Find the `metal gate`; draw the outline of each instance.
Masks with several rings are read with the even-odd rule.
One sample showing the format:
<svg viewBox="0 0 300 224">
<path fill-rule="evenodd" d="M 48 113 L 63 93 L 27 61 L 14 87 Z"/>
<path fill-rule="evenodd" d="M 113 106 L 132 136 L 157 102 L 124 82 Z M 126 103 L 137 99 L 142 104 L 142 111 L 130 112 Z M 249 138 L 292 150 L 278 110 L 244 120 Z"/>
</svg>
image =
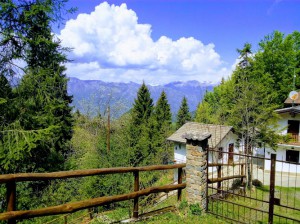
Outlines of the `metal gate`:
<svg viewBox="0 0 300 224">
<path fill-rule="evenodd" d="M 272 154 L 269 158 L 221 151 L 209 149 L 208 164 L 208 168 L 207 173 L 208 177 L 207 190 L 207 212 L 225 219 L 234 223 L 300 223 L 300 163 L 287 162 L 280 160 L 276 160 L 276 155 Z M 281 166 L 287 168 L 288 166 L 288 172 L 279 171 Z M 233 163 L 227 158 L 234 156 Z"/>
</svg>

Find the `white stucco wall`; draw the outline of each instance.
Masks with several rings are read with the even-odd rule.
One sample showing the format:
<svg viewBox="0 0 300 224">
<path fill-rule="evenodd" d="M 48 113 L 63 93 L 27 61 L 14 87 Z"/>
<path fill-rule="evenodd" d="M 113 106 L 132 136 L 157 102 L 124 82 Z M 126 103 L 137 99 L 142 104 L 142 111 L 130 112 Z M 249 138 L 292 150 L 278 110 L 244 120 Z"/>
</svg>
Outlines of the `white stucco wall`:
<svg viewBox="0 0 300 224">
<path fill-rule="evenodd" d="M 265 158 L 266 158 L 270 159 L 272 153 L 276 154 L 276 160 L 279 160 L 286 161 L 286 150 L 294 150 L 298 151 L 300 150 L 300 146 L 289 145 L 288 143 L 286 144 L 281 144 L 279 145 L 277 150 L 275 151 L 270 148 L 267 145 L 265 148 Z M 288 126 L 288 121 L 291 120 L 296 120 L 300 121 L 300 114 L 296 114 L 293 118 L 289 113 L 284 113 L 286 114 L 280 114 L 280 118 L 278 121 L 278 133 L 285 135 L 287 134 Z M 276 171 L 281 172 L 283 172 L 300 173 L 300 165 L 293 164 L 284 162 L 276 162 Z M 265 162 L 264 166 L 265 170 L 270 170 L 270 166 L 271 164 L 270 160 L 265 160 Z M 259 152 L 259 154 L 263 154 L 263 148 L 261 148 Z M 299 125 L 300 127 L 300 123 L 299 121 Z M 300 163 L 300 161 L 297 162 Z"/>
<path fill-rule="evenodd" d="M 273 150 L 269 148 L 266 148 L 265 158 L 271 159 L 271 154 L 276 154 L 276 160 L 280 160 L 281 161 L 276 161 L 276 171 L 279 172 L 285 172 L 296 173 L 300 173 L 300 157 L 299 159 L 298 164 L 294 164 L 285 162 L 280 162 L 282 161 L 286 161 L 286 150 L 291 150 L 300 151 L 300 148 L 288 145 L 280 145 L 276 151 Z M 271 161 L 269 160 L 265 160 L 265 166 L 264 164 L 265 170 L 270 170 L 271 168 Z"/>
<path fill-rule="evenodd" d="M 229 144 L 234 144 L 234 153 L 239 153 L 239 149 L 236 144 L 237 136 L 230 132 L 221 142 L 216 148 L 223 147 L 224 152 L 228 152 Z M 177 163 L 185 163 L 186 161 L 186 146 L 185 144 L 175 143 L 174 146 L 174 159 L 176 162 Z M 219 153 L 214 153 L 213 157 L 210 153 L 208 160 L 210 161 L 208 162 L 217 162 L 217 154 Z M 221 158 L 221 160 L 218 161 L 226 163 L 228 160 L 228 153 L 224 153 L 223 156 L 223 162 Z M 234 156 L 234 161 L 238 161 L 239 157 L 235 155 Z"/>
<path fill-rule="evenodd" d="M 175 143 L 174 146 L 174 161 L 177 163 L 185 163 L 186 161 L 186 146 L 185 144 Z"/>
<path fill-rule="evenodd" d="M 279 125 L 277 129 L 278 129 L 278 132 L 284 135 L 287 134 L 288 124 L 288 120 L 295 120 L 300 121 L 300 115 L 298 114 L 296 114 L 293 118 L 290 114 L 286 113 L 287 114 L 280 114 L 280 119 L 278 121 L 278 125 Z M 300 129 L 300 122 L 299 124 L 299 131 Z"/>
<path fill-rule="evenodd" d="M 237 136 L 231 132 L 226 135 L 226 136 L 217 147 L 217 150 L 219 147 L 223 147 L 224 152 L 228 152 L 229 144 L 233 143 L 234 145 L 234 153 L 239 153 L 239 149 L 236 142 L 237 140 Z M 177 163 L 185 163 L 186 161 L 186 144 L 174 143 L 174 161 Z M 218 154 L 217 152 L 215 153 L 209 153 L 208 161 L 211 163 L 214 162 L 227 163 L 228 161 L 228 153 L 224 153 L 223 155 L 223 159 L 218 160 Z M 216 167 L 209 167 L 209 172 L 213 172 L 216 171 Z M 233 158 L 234 161 L 238 161 L 240 156 L 234 155 Z M 175 169 L 174 176 L 174 180 L 177 180 L 177 169 Z"/>
<path fill-rule="evenodd" d="M 221 141 L 221 142 L 217 147 L 217 148 L 222 147 L 224 151 L 224 152 L 228 152 L 229 150 L 229 146 L 230 144 L 234 144 L 234 148 L 233 152 L 235 153 L 239 153 L 239 149 L 237 146 L 237 136 L 231 132 Z M 218 160 L 217 162 L 221 162 L 226 163 L 228 162 L 228 153 L 225 153 L 223 155 L 223 159 Z M 217 160 L 218 153 L 215 153 L 215 158 L 209 157 L 209 162 L 212 162 Z M 233 158 L 234 161 L 238 161 L 239 160 L 239 156 L 238 155 L 234 155 Z"/>
</svg>

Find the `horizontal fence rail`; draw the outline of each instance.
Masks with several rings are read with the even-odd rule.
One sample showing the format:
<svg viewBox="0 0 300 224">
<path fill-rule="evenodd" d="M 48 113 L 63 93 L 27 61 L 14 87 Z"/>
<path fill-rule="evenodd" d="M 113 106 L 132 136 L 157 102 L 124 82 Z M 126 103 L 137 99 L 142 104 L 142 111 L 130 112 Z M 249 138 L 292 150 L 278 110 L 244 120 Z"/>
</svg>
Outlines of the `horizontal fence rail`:
<svg viewBox="0 0 300 224">
<path fill-rule="evenodd" d="M 178 190 L 178 200 L 181 200 L 181 191 L 186 187 L 186 183 L 182 183 L 183 177 L 182 179 L 183 174 L 182 170 L 187 164 L 175 164 L 173 165 L 158 165 L 139 167 L 126 167 L 108 168 L 84 170 L 64 171 L 48 173 L 24 173 L 0 175 L 0 184 L 6 184 L 7 194 L 7 212 L 1 213 L 0 216 L 0 220 L 8 220 L 9 224 L 16 223 L 16 219 L 26 219 L 43 216 L 55 215 L 75 212 L 80 210 L 112 203 L 134 199 L 133 212 L 133 217 L 138 219 L 138 197 L 144 196 L 155 193 L 172 191 L 174 190 Z M 76 178 L 98 175 L 117 174 L 120 173 L 134 173 L 134 191 L 130 193 L 119 195 L 101 197 L 92 199 L 69 203 L 39 209 L 31 210 L 16 211 L 16 182 L 33 181 L 44 181 L 57 179 Z M 139 172 L 155 171 L 164 170 L 168 170 L 170 169 L 178 169 L 178 184 L 160 186 L 158 187 L 151 187 L 141 190 L 139 186 Z"/>
<path fill-rule="evenodd" d="M 0 183 L 7 183 L 13 181 L 17 182 L 32 181 L 44 181 L 48 180 L 61 179 L 74 178 L 91 176 L 98 175 L 114 174 L 121 173 L 130 173 L 136 172 L 166 170 L 171 169 L 182 168 L 186 166 L 185 164 L 175 164 L 173 165 L 158 165 L 139 167 L 123 167 L 109 168 L 93 169 L 81 170 L 67 171 L 63 171 L 47 173 L 28 173 L 8 174 L 0 175 Z"/>
<path fill-rule="evenodd" d="M 39 209 L 32 210 L 18 211 L 13 211 L 7 212 L 0 214 L 0 220 L 15 219 L 25 219 L 42 216 L 56 215 L 61 214 L 69 213 L 92 207 L 104 205 L 110 203 L 124 201 L 137 198 L 141 196 L 150 195 L 148 194 L 163 192 L 168 192 L 173 190 L 184 189 L 186 186 L 185 182 L 181 184 L 160 186 L 158 187 L 152 187 L 126 194 L 119 195 L 113 196 L 102 197 L 76 202 L 55 206 Z"/>
</svg>

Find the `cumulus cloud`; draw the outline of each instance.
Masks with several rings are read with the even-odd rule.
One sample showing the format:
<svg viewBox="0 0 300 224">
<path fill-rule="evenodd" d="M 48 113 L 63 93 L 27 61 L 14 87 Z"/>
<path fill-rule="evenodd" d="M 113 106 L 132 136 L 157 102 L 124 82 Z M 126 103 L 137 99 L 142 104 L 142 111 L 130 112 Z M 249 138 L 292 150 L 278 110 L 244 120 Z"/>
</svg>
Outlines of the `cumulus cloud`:
<svg viewBox="0 0 300 224">
<path fill-rule="evenodd" d="M 127 8 L 126 3 L 119 6 L 109 4 L 105 2 L 97 6 L 94 11 L 89 14 L 79 14 L 76 19 L 69 20 L 58 36 L 62 40 L 62 45 L 73 49 L 69 57 L 74 61 L 67 65 L 67 74 L 72 77 L 77 77 L 81 79 L 99 79 L 104 81 L 123 82 L 127 82 L 131 81 L 138 82 L 146 81 L 148 83 L 157 84 L 175 81 L 182 81 L 193 80 L 217 82 L 223 77 L 228 75 L 230 71 L 225 67 L 219 55 L 215 50 L 213 44 L 204 45 L 202 42 L 192 37 L 175 40 L 165 36 L 161 36 L 156 42 L 151 37 L 151 24 L 138 24 L 138 17 L 134 11 Z"/>
</svg>

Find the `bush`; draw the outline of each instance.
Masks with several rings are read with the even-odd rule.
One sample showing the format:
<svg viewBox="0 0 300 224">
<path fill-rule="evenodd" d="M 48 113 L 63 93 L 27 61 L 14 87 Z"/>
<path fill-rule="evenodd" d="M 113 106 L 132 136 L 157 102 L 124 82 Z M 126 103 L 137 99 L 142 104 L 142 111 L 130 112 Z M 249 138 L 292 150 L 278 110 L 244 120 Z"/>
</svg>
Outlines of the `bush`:
<svg viewBox="0 0 300 224">
<path fill-rule="evenodd" d="M 231 190 L 237 189 L 242 186 L 242 184 L 241 179 L 234 179 L 232 183 L 231 189 L 233 189 Z"/>
<path fill-rule="evenodd" d="M 189 206 L 191 214 L 196 215 L 201 215 L 201 209 L 199 203 L 195 203 L 197 204 L 192 204 Z"/>
<path fill-rule="evenodd" d="M 252 180 L 252 185 L 258 187 L 263 187 L 263 185 L 261 181 L 257 179 L 253 179 L 255 180 Z"/>
</svg>

